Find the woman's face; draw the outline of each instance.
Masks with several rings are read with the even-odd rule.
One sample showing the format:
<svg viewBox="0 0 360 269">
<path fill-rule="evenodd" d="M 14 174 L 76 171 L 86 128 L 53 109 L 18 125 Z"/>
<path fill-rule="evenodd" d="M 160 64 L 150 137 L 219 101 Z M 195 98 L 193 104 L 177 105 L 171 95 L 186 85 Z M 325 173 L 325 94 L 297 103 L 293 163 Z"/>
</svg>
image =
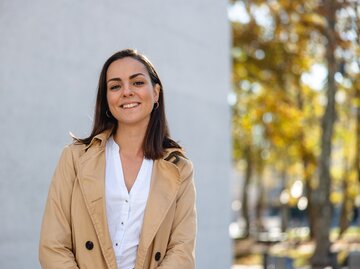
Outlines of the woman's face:
<svg viewBox="0 0 360 269">
<path fill-rule="evenodd" d="M 147 70 L 144 64 L 130 57 L 126 57 L 115 61 L 111 63 L 107 71 L 107 100 L 111 114 L 115 117 L 121 126 L 132 125 L 137 125 L 147 127 L 154 104 L 158 101 L 160 89 L 160 86 L 157 84 L 153 86 Z"/>
</svg>

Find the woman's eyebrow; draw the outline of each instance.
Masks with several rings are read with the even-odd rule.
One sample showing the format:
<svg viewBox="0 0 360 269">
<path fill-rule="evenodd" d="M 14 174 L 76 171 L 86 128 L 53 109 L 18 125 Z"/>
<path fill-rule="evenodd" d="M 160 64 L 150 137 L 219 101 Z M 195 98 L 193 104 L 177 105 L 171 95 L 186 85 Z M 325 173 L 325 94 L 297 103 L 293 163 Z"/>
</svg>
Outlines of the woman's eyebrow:
<svg viewBox="0 0 360 269">
<path fill-rule="evenodd" d="M 137 73 L 135 74 L 134 74 L 130 76 L 129 75 L 129 79 L 132 79 L 140 75 L 145 76 L 143 73 Z M 107 83 L 111 82 L 112 81 L 122 81 L 121 78 L 112 78 L 108 80 Z"/>
<path fill-rule="evenodd" d="M 128 78 L 132 79 L 140 75 L 145 76 L 143 73 L 137 73 L 132 75 Z"/>
</svg>

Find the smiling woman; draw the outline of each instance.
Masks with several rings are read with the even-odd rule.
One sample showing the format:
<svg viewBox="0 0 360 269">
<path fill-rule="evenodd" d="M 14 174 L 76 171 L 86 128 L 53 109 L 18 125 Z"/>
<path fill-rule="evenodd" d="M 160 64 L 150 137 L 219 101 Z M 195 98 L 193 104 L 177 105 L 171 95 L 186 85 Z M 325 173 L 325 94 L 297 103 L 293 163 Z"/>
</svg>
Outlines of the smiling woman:
<svg viewBox="0 0 360 269">
<path fill-rule="evenodd" d="M 196 205 L 192 163 L 184 155 L 182 148 L 170 138 L 165 115 L 163 91 L 161 82 L 153 66 L 147 58 L 134 50 L 128 49 L 114 54 L 105 63 L 100 74 L 93 129 L 89 137 L 83 139 L 75 138 L 74 143 L 65 148 L 55 171 L 50 188 L 42 225 L 39 252 L 40 261 L 43 268 L 109 268 L 114 269 L 195 268 Z"/>
</svg>

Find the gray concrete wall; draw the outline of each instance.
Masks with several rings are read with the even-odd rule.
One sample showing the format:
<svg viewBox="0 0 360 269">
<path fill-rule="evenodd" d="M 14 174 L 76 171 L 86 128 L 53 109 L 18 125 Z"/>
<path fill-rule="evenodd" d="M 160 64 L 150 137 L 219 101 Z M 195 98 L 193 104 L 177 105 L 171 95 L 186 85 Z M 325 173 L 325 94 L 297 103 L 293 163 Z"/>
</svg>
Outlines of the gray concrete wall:
<svg viewBox="0 0 360 269">
<path fill-rule="evenodd" d="M 84 137 L 90 131 L 97 80 L 101 65 L 114 52 L 125 47 L 133 47 L 148 55 L 155 65 L 164 83 L 167 112 L 173 137 L 184 145 L 195 165 L 198 196 L 198 209 L 199 225 L 197 251 L 197 268 L 217 269 L 230 268 L 231 252 L 227 229 L 230 217 L 229 175 L 230 171 L 230 110 L 225 99 L 230 88 L 229 28 L 226 11 L 227 1 L 223 0 L 146 1 L 90 0 L 85 1 L 1 0 L 0 5 L 0 168 L 0 268 L 40 268 L 37 256 L 39 232 L 44 205 L 51 177 L 63 146 L 70 142 L 68 131 Z"/>
</svg>

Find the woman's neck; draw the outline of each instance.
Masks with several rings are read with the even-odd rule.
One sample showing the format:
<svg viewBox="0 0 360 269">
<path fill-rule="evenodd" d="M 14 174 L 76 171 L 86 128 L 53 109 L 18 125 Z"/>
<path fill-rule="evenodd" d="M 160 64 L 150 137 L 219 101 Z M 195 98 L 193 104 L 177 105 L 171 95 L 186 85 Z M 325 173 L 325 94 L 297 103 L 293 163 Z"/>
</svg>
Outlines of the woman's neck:
<svg viewBox="0 0 360 269">
<path fill-rule="evenodd" d="M 119 146 L 121 150 L 121 154 L 130 157 L 139 158 L 143 158 L 144 154 L 143 149 L 143 143 L 146 131 L 146 128 L 141 127 L 137 126 L 121 126 L 123 127 L 118 126 L 118 127 L 115 134 L 114 135 L 114 140 Z"/>
</svg>

